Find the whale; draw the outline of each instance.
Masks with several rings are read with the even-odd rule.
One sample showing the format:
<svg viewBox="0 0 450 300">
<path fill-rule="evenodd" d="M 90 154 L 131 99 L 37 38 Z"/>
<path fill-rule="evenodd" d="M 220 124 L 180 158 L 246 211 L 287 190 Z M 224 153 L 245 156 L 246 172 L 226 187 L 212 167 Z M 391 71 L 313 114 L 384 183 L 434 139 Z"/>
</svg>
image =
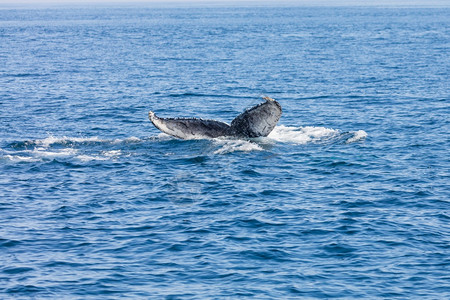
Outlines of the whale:
<svg viewBox="0 0 450 300">
<path fill-rule="evenodd" d="M 246 110 L 233 119 L 230 124 L 215 120 L 196 118 L 165 118 L 159 117 L 152 111 L 148 112 L 149 119 L 157 129 L 169 135 L 182 139 L 209 139 L 222 137 L 245 138 L 251 138 L 264 137 L 268 136 L 275 127 L 281 117 L 282 111 L 281 105 L 275 100 L 269 97 L 263 97 L 264 102 L 258 104 Z"/>
</svg>

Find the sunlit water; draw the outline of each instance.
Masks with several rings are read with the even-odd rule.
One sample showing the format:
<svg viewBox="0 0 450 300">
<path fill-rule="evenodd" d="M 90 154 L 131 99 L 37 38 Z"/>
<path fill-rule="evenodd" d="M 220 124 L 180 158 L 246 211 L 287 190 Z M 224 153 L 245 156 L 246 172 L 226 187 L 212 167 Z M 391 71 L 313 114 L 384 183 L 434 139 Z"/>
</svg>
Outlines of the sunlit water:
<svg viewBox="0 0 450 300">
<path fill-rule="evenodd" d="M 222 8 L 104 8 L 1 9 L 0 17 L 0 298 L 78 299 L 120 298 L 192 299 L 223 298 L 285 299 L 293 298 L 411 298 L 450 299 L 449 126 L 449 9 L 369 8 Z M 260 102 L 263 94 L 277 99 L 283 107 L 282 119 L 269 137 L 252 139 L 179 140 L 159 132 L 146 117 L 150 108 L 163 117 L 201 117 L 229 122 L 244 109 Z"/>
</svg>

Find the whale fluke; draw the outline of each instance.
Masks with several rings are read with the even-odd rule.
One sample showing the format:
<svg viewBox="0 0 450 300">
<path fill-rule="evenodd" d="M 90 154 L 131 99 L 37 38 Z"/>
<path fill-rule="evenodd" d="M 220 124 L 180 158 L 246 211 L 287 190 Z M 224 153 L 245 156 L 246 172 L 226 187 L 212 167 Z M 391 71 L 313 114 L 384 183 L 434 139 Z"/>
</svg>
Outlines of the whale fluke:
<svg viewBox="0 0 450 300">
<path fill-rule="evenodd" d="M 241 137 L 248 137 L 252 138 L 259 137 L 264 137 L 270 134 L 270 133 L 275 127 L 281 116 L 282 112 L 281 105 L 273 99 L 269 97 L 263 97 L 266 102 L 261 103 L 245 111 L 236 117 L 231 123 L 231 130 L 233 131 L 233 135 Z"/>
<path fill-rule="evenodd" d="M 167 134 L 183 139 L 196 139 L 226 137 L 228 136 L 233 137 L 246 138 L 265 137 L 273 130 L 281 116 L 282 112 L 280 104 L 272 98 L 266 97 L 262 97 L 265 101 L 245 111 L 239 115 L 231 122 L 231 126 L 223 122 L 212 120 L 207 120 L 195 118 L 161 118 L 155 115 L 153 111 L 149 111 L 149 118 L 156 128 Z"/>
<path fill-rule="evenodd" d="M 151 110 L 149 113 L 149 118 L 156 128 L 167 134 L 183 139 L 191 139 L 214 138 L 230 135 L 230 127 L 228 124 L 214 120 L 206 120 L 195 118 L 158 118 Z"/>
</svg>

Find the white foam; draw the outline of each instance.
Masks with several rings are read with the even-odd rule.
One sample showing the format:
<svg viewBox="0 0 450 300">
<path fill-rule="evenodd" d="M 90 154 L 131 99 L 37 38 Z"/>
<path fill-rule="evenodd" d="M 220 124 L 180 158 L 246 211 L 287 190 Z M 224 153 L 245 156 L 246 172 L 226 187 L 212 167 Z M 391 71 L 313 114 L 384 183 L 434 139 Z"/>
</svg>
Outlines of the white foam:
<svg viewBox="0 0 450 300">
<path fill-rule="evenodd" d="M 109 151 L 102 151 L 101 154 L 105 156 L 106 157 L 107 157 L 111 158 L 120 156 L 122 153 L 122 151 L 120 150 L 111 150 Z"/>
<path fill-rule="evenodd" d="M 11 161 L 18 162 L 24 161 L 27 162 L 36 162 L 41 160 L 34 157 L 25 156 L 15 155 L 6 155 L 1 158 L 3 158 Z"/>
<path fill-rule="evenodd" d="M 178 139 L 174 137 L 164 133 L 160 133 L 157 135 L 157 139 L 160 140 L 167 140 Z"/>
<path fill-rule="evenodd" d="M 346 143 L 351 143 L 356 142 L 362 140 L 366 138 L 368 134 L 363 130 L 359 130 L 355 132 L 351 132 L 355 135 L 354 136 L 348 139 L 347 139 Z"/>
<path fill-rule="evenodd" d="M 109 157 L 102 156 L 84 155 L 80 155 L 76 156 L 76 158 L 84 162 L 87 162 L 95 160 L 102 161 L 108 160 L 111 158 Z"/>
<path fill-rule="evenodd" d="M 64 144 L 72 142 L 76 143 L 91 142 L 100 142 L 104 141 L 102 140 L 97 137 L 68 137 L 64 136 L 59 138 L 52 136 L 46 137 L 48 138 L 38 140 L 34 140 L 34 143 L 36 143 L 36 145 L 42 146 L 48 148 L 50 145 L 55 144 Z"/>
<path fill-rule="evenodd" d="M 31 152 L 35 155 L 43 157 L 63 157 L 72 156 L 76 154 L 77 152 L 77 150 L 72 148 L 67 148 L 61 149 L 57 151 L 49 151 L 47 148 L 39 147 L 37 148 L 36 148 L 32 151 Z"/>
<path fill-rule="evenodd" d="M 142 141 L 140 138 L 132 136 L 124 139 L 119 139 L 109 140 L 101 139 L 97 136 L 93 137 L 69 137 L 65 136 L 61 137 L 56 137 L 52 135 L 46 138 L 37 140 L 31 141 L 38 146 L 47 148 L 54 144 L 80 143 L 86 143 L 99 142 L 116 144 L 125 142 L 128 143 L 137 143 Z"/>
<path fill-rule="evenodd" d="M 133 136 L 128 138 L 122 139 L 116 139 L 111 143 L 115 144 L 124 143 L 122 142 L 129 143 L 137 143 L 142 141 L 141 139 Z"/>
<path fill-rule="evenodd" d="M 310 126 L 302 127 L 290 127 L 282 125 L 275 127 L 273 131 L 269 134 L 268 138 L 274 141 L 288 143 L 301 144 L 305 144 L 318 141 L 322 139 L 331 137 L 335 136 L 339 134 L 339 130 L 332 129 L 323 127 L 314 127 Z"/>
<path fill-rule="evenodd" d="M 123 140 L 126 142 L 131 142 L 136 143 L 141 141 L 141 139 L 137 137 L 131 136 L 133 137 L 130 137 Z"/>
<path fill-rule="evenodd" d="M 56 150 L 51 151 L 44 147 L 37 147 L 33 150 L 25 150 L 14 152 L 4 150 L 3 152 L 11 154 L 4 155 L 3 158 L 13 161 L 26 161 L 31 162 L 42 161 L 43 158 L 50 157 L 50 158 L 55 157 L 65 157 L 74 156 L 78 151 L 72 148 L 67 148 Z"/>
<path fill-rule="evenodd" d="M 220 146 L 220 148 L 215 151 L 214 150 L 214 154 L 224 154 L 231 153 L 237 151 L 247 152 L 254 151 L 260 151 L 264 149 L 259 145 L 255 143 L 249 141 L 241 140 L 216 140 L 216 141 Z"/>
<path fill-rule="evenodd" d="M 76 144 L 83 143 L 105 143 L 111 145 L 124 142 L 129 143 L 137 143 L 142 141 L 142 139 L 133 136 L 123 139 L 110 140 L 97 137 L 66 137 L 68 136 L 56 137 L 51 135 L 43 139 L 29 140 L 24 142 L 27 148 L 30 146 L 35 146 L 31 149 L 27 149 L 16 151 L 9 151 L 4 149 L 0 149 L 0 159 L 15 161 L 27 161 L 29 162 L 42 161 L 46 159 L 62 158 L 74 158 L 83 161 L 90 161 L 97 160 L 101 161 L 115 159 L 124 156 L 121 150 L 108 150 L 92 152 L 93 149 L 84 149 L 87 147 Z M 126 153 L 126 156 L 130 156 L 130 153 Z"/>
</svg>

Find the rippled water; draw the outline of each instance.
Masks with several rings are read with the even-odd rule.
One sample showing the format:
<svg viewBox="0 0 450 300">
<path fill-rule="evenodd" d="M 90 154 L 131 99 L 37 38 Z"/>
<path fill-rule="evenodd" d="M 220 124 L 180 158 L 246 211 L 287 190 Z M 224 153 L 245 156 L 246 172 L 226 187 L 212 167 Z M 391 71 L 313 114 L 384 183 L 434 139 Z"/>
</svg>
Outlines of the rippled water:
<svg viewBox="0 0 450 300">
<path fill-rule="evenodd" d="M 450 297 L 449 246 L 450 242 L 449 183 L 449 8 L 263 8 L 236 8 L 77 7 L 79 8 L 0 9 L 0 298 L 167 298 L 171 299 L 240 298 L 414 298 L 445 299 Z M 278 99 L 284 111 L 278 126 L 267 138 L 251 139 L 178 140 L 159 132 L 146 118 L 150 108 L 163 117 L 194 116 L 230 122 L 238 113 L 259 102 L 262 94 Z"/>
</svg>

